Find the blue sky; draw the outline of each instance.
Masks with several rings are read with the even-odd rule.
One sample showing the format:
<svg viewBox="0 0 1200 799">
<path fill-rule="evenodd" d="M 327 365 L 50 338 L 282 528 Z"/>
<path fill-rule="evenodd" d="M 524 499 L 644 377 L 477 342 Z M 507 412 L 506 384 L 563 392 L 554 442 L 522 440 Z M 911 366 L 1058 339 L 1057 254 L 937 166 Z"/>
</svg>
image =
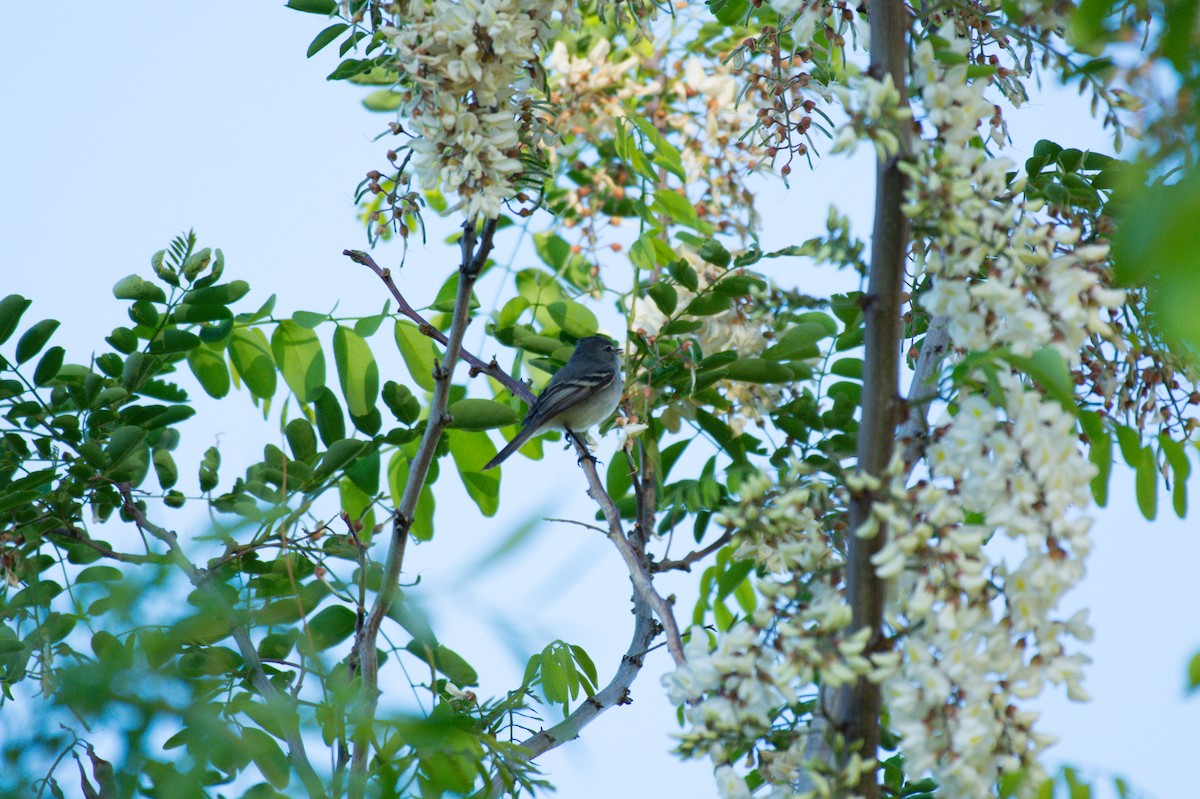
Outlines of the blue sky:
<svg viewBox="0 0 1200 799">
<path fill-rule="evenodd" d="M 350 195 L 362 174 L 381 163 L 384 146 L 371 141 L 385 121 L 360 109 L 360 90 L 324 79 L 333 66 L 332 52 L 307 61 L 303 53 L 323 21 L 273 4 L 140 2 L 119 6 L 77 5 L 46 33 L 30 18 L 23 32 L 15 22 L 0 55 L 0 98 L 7 118 L 0 130 L 0 270 L 3 293 L 18 292 L 35 300 L 29 317 L 52 316 L 64 320 L 56 339 L 78 361 L 125 316 L 110 287 L 125 274 L 147 271 L 149 256 L 181 231 L 194 227 L 205 245 L 224 248 L 229 276 L 249 280 L 252 302 L 278 293 L 277 313 L 338 307 L 344 315 L 376 313 L 387 296 L 373 275 L 339 255 L 344 248 L 365 246 Z M 1114 472 L 1109 508 L 1098 513 L 1087 580 L 1068 605 L 1090 607 L 1097 634 L 1086 684 L 1095 699 L 1081 706 L 1052 695 L 1041 702 L 1044 730 L 1062 736 L 1047 762 L 1069 761 L 1096 775 L 1121 774 L 1152 797 L 1194 794 L 1193 742 L 1200 727 L 1200 701 L 1183 699 L 1183 671 L 1200 635 L 1186 620 L 1200 604 L 1200 537 L 1165 509 L 1155 525 L 1141 520 L 1132 497 L 1132 474 Z M 575 528 L 542 523 L 523 552 L 473 580 L 475 561 L 529 516 L 590 516 L 573 459 L 550 446 L 546 461 L 506 469 L 507 493 L 498 519 L 484 524 L 453 479 L 439 487 L 439 538 L 409 551 L 406 567 L 419 575 L 442 640 L 469 657 L 482 675 L 484 691 L 500 692 L 518 680 L 522 664 L 509 653 L 560 638 L 586 646 L 605 678 L 626 646 L 628 581 L 608 542 Z M 539 760 L 563 798 L 588 799 L 617 795 L 716 796 L 704 763 L 682 764 L 667 753 L 675 716 L 656 683 L 670 661 L 662 651 L 652 654 L 629 707 L 611 711 L 586 730 L 583 738 Z M 848 212 L 865 238 L 873 193 L 869 162 L 823 161 L 812 179 L 796 170 L 790 194 L 775 186 L 765 208 L 764 246 L 784 246 L 820 231 L 830 201 Z M 180 472 L 191 475 L 200 451 L 219 438 L 232 474 L 278 435 L 241 396 L 202 405 L 201 416 L 185 426 Z M 1019 162 L 1042 136 L 1073 146 L 1111 150 L 1074 92 L 1052 92 L 1010 119 Z M 427 303 L 456 255 L 434 234 L 410 255 L 400 284 L 416 305 Z M 786 264 L 772 267 L 771 277 L 820 293 L 829 277 Z M 663 585 L 689 610 L 694 575 Z M 400 373 L 398 357 L 382 361 L 385 378 Z M 546 489 L 534 493 L 512 484 L 516 477 Z M 516 237 L 501 240 L 498 252 L 510 253 Z M 397 261 L 399 252 L 383 250 L 379 262 Z M 392 349 L 381 332 L 376 352 Z"/>
</svg>

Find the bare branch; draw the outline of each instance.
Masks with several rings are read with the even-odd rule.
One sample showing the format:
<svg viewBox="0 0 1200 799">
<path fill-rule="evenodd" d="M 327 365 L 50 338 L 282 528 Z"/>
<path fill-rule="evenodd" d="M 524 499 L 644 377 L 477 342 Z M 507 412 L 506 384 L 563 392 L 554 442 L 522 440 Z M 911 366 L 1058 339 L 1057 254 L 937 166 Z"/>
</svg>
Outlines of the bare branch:
<svg viewBox="0 0 1200 799">
<path fill-rule="evenodd" d="M 476 245 L 474 220 L 464 223 L 462 243 L 463 256 L 459 271 L 459 283 L 448 336 L 433 336 L 433 328 L 422 320 L 422 331 L 445 343 L 444 361 L 434 369 L 435 385 L 425 432 L 417 451 L 410 463 L 408 480 L 393 519 L 393 531 L 380 587 L 370 611 L 357 635 L 354 648 L 361 671 L 362 685 L 351 761 L 350 796 L 359 799 L 365 794 L 367 764 L 378 697 L 378 671 L 377 640 L 382 621 L 396 595 L 403 558 L 418 499 L 424 490 L 429 470 L 435 458 L 437 445 L 450 420 L 447 410 L 453 373 L 462 352 L 462 340 L 470 320 L 470 303 L 473 286 L 492 248 L 497 221 L 491 218 L 483 223 L 481 236 Z M 344 251 L 353 259 L 374 269 L 408 312 L 415 316 L 415 312 L 400 296 L 389 275 L 364 254 Z M 488 371 L 488 367 L 481 365 L 481 371 Z M 490 367 L 503 374 L 494 364 Z"/>
<path fill-rule="evenodd" d="M 649 570 L 652 574 L 672 570 L 690 571 L 691 565 L 703 559 L 722 548 L 732 539 L 733 531 L 729 529 L 711 544 L 699 550 L 693 551 L 679 560 L 664 560 L 656 562 L 651 562 Z"/>
<path fill-rule="evenodd" d="M 604 489 L 596 468 L 596 463 L 579 436 L 570 434 L 589 484 L 588 494 L 600 507 L 608 525 L 607 536 L 617 549 L 625 562 L 636 591 L 651 607 L 660 620 L 667 638 L 667 646 L 676 664 L 681 665 L 685 660 L 681 638 L 671 604 L 657 593 L 646 565 L 624 533 L 619 511 L 611 498 Z"/>
<path fill-rule="evenodd" d="M 448 344 L 448 337 L 440 331 L 420 315 L 402 295 L 392 278 L 390 270 L 380 267 L 367 252 L 346 249 L 343 253 L 357 263 L 367 266 L 379 276 L 397 302 L 399 311 L 414 322 L 423 334 L 444 345 Z M 471 374 L 482 373 L 491 377 L 527 403 L 532 403 L 534 397 L 528 386 L 507 374 L 495 361 L 485 362 L 465 349 L 461 349 L 461 358 L 472 366 Z M 470 264 L 469 257 L 463 264 Z M 464 243 L 469 239 L 464 235 Z"/>
<path fill-rule="evenodd" d="M 156 562 L 159 558 L 154 555 L 143 555 L 119 552 L 114 550 L 105 544 L 94 540 L 85 532 L 74 527 L 69 526 L 48 531 L 46 535 L 57 536 L 75 541 L 99 553 L 103 556 L 117 561 L 138 564 Z"/>
<path fill-rule="evenodd" d="M 562 523 L 575 525 L 607 535 L 607 531 L 601 527 L 576 520 L 546 517 L 544 520 L 550 522 Z"/>
<path fill-rule="evenodd" d="M 122 497 L 124 509 L 141 531 L 147 532 L 167 545 L 171 558 L 197 589 L 210 587 L 212 572 L 199 569 L 191 562 L 183 551 L 176 534 L 151 522 L 133 500 L 128 483 L 117 483 L 116 487 Z M 285 698 L 267 677 L 247 627 L 237 622 L 234 610 L 219 591 L 212 591 L 211 596 L 221 603 L 231 626 L 231 631 L 253 685 L 268 703 L 284 703 Z M 323 782 L 309 761 L 300 732 L 298 719 L 285 714 L 280 715 L 289 761 L 301 779 L 311 799 L 323 798 L 326 794 Z"/>
</svg>

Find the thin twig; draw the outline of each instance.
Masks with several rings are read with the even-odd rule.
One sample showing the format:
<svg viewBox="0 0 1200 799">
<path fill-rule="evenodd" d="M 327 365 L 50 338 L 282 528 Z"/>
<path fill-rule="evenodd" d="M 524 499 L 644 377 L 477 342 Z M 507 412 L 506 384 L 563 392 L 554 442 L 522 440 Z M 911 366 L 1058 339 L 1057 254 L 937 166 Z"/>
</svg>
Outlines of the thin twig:
<svg viewBox="0 0 1200 799">
<path fill-rule="evenodd" d="M 656 562 L 651 562 L 649 569 L 652 574 L 672 570 L 690 571 L 691 565 L 705 558 L 720 549 L 732 539 L 733 531 L 728 530 L 711 544 L 699 550 L 694 551 L 680 559 L 674 560 L 664 560 Z"/>
<path fill-rule="evenodd" d="M 357 263 L 367 266 L 378 275 L 387 287 L 396 301 L 400 312 L 414 322 L 423 334 L 444 345 L 448 343 L 448 337 L 422 317 L 402 295 L 392 278 L 390 270 L 380 267 L 369 254 L 361 251 L 347 249 L 342 253 Z M 461 349 L 461 358 L 472 366 L 472 376 L 477 373 L 483 373 L 494 379 L 528 404 L 532 403 L 534 396 L 526 384 L 511 377 L 494 361 L 485 362 L 465 349 Z"/>
<path fill-rule="evenodd" d="M 128 483 L 117 483 L 116 487 L 122 497 L 123 507 L 140 530 L 147 532 L 167 545 L 172 558 L 197 589 L 210 588 L 212 573 L 197 568 L 184 553 L 175 533 L 150 521 L 134 501 Z M 278 703 L 282 706 L 284 699 L 273 683 L 267 678 L 256 648 L 245 625 L 237 623 L 234 611 L 220 592 L 213 590 L 210 594 L 221 604 L 231 627 L 231 633 L 238 646 L 251 682 L 269 704 Z M 309 796 L 313 799 L 326 797 L 324 785 L 309 761 L 299 729 L 298 718 L 290 718 L 285 714 L 280 714 L 280 722 L 282 726 L 289 760 L 302 781 Z"/>
<path fill-rule="evenodd" d="M 99 553 L 104 557 L 123 562 L 138 564 L 144 564 L 159 561 L 158 556 L 118 552 L 105 544 L 91 538 L 85 532 L 73 527 L 65 527 L 51 530 L 45 534 L 49 535 L 63 537 L 79 543 Z"/>
<path fill-rule="evenodd" d="M 551 522 L 571 524 L 579 526 L 607 535 L 607 531 L 604 529 L 598 526 L 575 520 L 559 518 L 544 517 L 544 521 Z"/>
<path fill-rule="evenodd" d="M 447 411 L 453 372 L 462 353 L 462 341 L 469 323 L 472 289 L 493 246 L 496 219 L 484 221 L 477 247 L 473 219 L 464 225 L 461 243 L 462 251 L 458 289 L 448 335 L 444 337 L 445 349 L 442 363 L 434 368 L 435 385 L 425 432 L 417 451 L 410 463 L 408 480 L 393 519 L 393 531 L 379 591 L 355 642 L 362 682 L 359 707 L 356 712 L 357 729 L 354 735 L 349 788 L 352 799 L 361 799 L 366 790 L 367 763 L 378 700 L 378 669 L 377 640 L 381 624 L 395 597 L 406 545 L 418 500 L 424 490 L 429 470 L 436 456 L 437 445 L 450 420 Z M 345 254 L 375 270 L 400 300 L 389 273 L 380 269 L 368 255 L 347 250 Z M 421 328 L 425 334 L 442 341 L 427 322 Z M 401 306 L 403 312 L 416 314 L 406 302 Z M 481 364 L 480 369 L 487 372 L 489 367 Z"/>
</svg>

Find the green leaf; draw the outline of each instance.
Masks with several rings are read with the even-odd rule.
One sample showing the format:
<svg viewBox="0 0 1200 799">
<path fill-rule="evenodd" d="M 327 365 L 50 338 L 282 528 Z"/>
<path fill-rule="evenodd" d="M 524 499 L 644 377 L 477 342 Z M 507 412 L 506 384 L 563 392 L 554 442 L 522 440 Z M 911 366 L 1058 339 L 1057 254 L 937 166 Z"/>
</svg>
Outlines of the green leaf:
<svg viewBox="0 0 1200 799">
<path fill-rule="evenodd" d="M 346 466 L 363 452 L 367 446 L 366 442 L 356 439 L 341 439 L 330 444 L 327 450 L 324 454 L 318 467 L 314 470 L 313 479 L 318 481 L 325 480 L 338 470 Z"/>
<path fill-rule="evenodd" d="M 299 418 L 289 421 L 285 429 L 285 434 L 294 459 L 308 463 L 314 462 L 317 452 L 317 438 L 312 426 L 306 419 Z"/>
<path fill-rule="evenodd" d="M 309 46 L 306 54 L 309 59 L 333 41 L 350 27 L 344 23 L 337 23 L 326 28 L 319 33 L 313 40 Z"/>
<path fill-rule="evenodd" d="M 330 317 L 327 314 L 305 311 L 297 311 L 292 314 L 291 320 L 301 327 L 309 329 L 314 329 Z"/>
<path fill-rule="evenodd" d="M 433 343 L 428 337 L 424 336 L 414 324 L 403 320 L 397 320 L 395 327 L 395 338 L 400 352 L 411 375 L 418 386 L 427 391 L 432 391 L 434 387 L 433 372 L 436 353 Z"/>
<path fill-rule="evenodd" d="M 31 305 L 31 301 L 19 295 L 11 294 L 0 300 L 0 345 L 8 340 L 15 331 L 25 310 Z"/>
<path fill-rule="evenodd" d="M 462 688 L 478 685 L 478 675 L 472 666 L 460 655 L 441 644 L 436 644 L 431 647 L 413 639 L 406 645 L 405 649 L 444 675 L 455 685 Z"/>
<path fill-rule="evenodd" d="M 455 271 L 442 285 L 430 307 L 434 310 L 450 314 L 454 309 L 460 284 L 459 277 L 459 272 Z M 469 307 L 473 310 L 479 307 L 480 303 L 473 293 L 469 301 Z"/>
<path fill-rule="evenodd" d="M 330 605 L 308 620 L 308 628 L 314 648 L 320 651 L 329 649 L 347 638 L 354 632 L 356 621 L 356 613 L 343 605 Z"/>
<path fill-rule="evenodd" d="M 776 343 L 766 349 L 763 354 L 764 358 L 772 360 L 792 360 L 814 358 L 820 356 L 820 351 L 817 346 L 817 342 L 831 335 L 826 326 L 815 322 L 805 322 L 796 325 L 785 332 Z"/>
<path fill-rule="evenodd" d="M 706 0 L 711 12 L 716 19 L 723 24 L 730 25 L 741 23 L 746 17 L 750 7 L 750 0 Z"/>
<path fill-rule="evenodd" d="M 242 727 L 242 743 L 250 757 L 258 767 L 263 776 L 276 788 L 282 790 L 289 785 L 291 773 L 288 758 L 279 745 L 271 736 L 261 730 L 251 727 Z"/>
<path fill-rule="evenodd" d="M 299 11 L 307 13 L 319 14 L 327 16 L 334 14 L 337 10 L 337 6 L 334 0 L 287 0 L 286 7 Z"/>
<path fill-rule="evenodd" d="M 201 491 L 207 493 L 216 487 L 218 483 L 218 471 L 220 464 L 220 452 L 214 447 L 209 447 L 205 452 L 198 470 Z"/>
<path fill-rule="evenodd" d="M 379 490 L 380 464 L 379 453 L 377 449 L 373 449 L 361 455 L 346 467 L 345 472 L 354 485 L 366 495 L 373 497 Z"/>
<path fill-rule="evenodd" d="M 468 494 L 478 507 L 483 515 L 489 517 L 494 516 L 498 509 L 499 501 L 499 477 L 497 472 L 483 472 L 482 467 L 497 453 L 497 449 L 488 436 L 482 433 L 459 430 L 448 430 L 446 433 L 447 443 L 463 484 Z M 462 400 L 467 403 L 473 400 Z"/>
<path fill-rule="evenodd" d="M 384 385 L 382 392 L 382 398 L 385 404 L 397 419 L 403 424 L 411 425 L 419 419 L 421 410 L 421 404 L 407 387 L 392 381 L 387 381 Z"/>
<path fill-rule="evenodd" d="M 124 576 L 122 571 L 112 566 L 102 565 L 88 567 L 79 572 L 74 582 L 78 583 L 111 582 L 122 580 Z"/>
<path fill-rule="evenodd" d="M 344 59 L 334 71 L 327 76 L 327 80 L 342 80 L 349 79 L 364 73 L 369 72 L 377 66 L 375 59 Z"/>
<path fill-rule="evenodd" d="M 172 354 L 188 352 L 201 346 L 202 342 L 198 335 L 175 328 L 166 328 L 150 343 L 149 352 L 156 354 Z"/>
<path fill-rule="evenodd" d="M 153 452 L 152 460 L 155 472 L 160 485 L 165 490 L 172 488 L 178 480 L 178 469 L 169 451 L 160 449 Z"/>
<path fill-rule="evenodd" d="M 1089 459 L 1097 468 L 1097 473 L 1090 483 L 1090 488 L 1097 505 L 1102 507 L 1107 504 L 1107 493 L 1112 465 L 1112 436 L 1097 413 L 1090 411 L 1085 411 L 1080 414 L 1080 423 L 1088 437 L 1089 445 Z"/>
<path fill-rule="evenodd" d="M 1143 457 L 1140 431 L 1118 423 L 1115 427 L 1116 436 L 1124 461 L 1131 467 L 1137 468 Z"/>
<path fill-rule="evenodd" d="M 731 260 L 731 255 L 721 242 L 711 238 L 706 240 L 701 246 L 698 253 L 702 259 L 719 267 L 724 268 L 728 267 Z"/>
<path fill-rule="evenodd" d="M 243 280 L 236 280 L 229 283 L 194 289 L 188 292 L 184 298 L 185 303 L 196 306 L 209 305 L 228 305 L 245 296 L 250 290 L 250 284 Z"/>
<path fill-rule="evenodd" d="M 1193 298 L 1200 295 L 1200 271 L 1196 270 L 1194 255 L 1200 245 L 1200 231 L 1195 222 L 1200 216 L 1200 171 L 1184 170 L 1179 180 L 1168 185 L 1155 182 L 1144 186 L 1130 186 L 1124 193 L 1124 200 L 1118 207 L 1118 223 L 1111 238 L 1117 281 L 1123 285 L 1146 285 L 1148 292 L 1148 305 L 1156 321 L 1170 338 L 1184 341 L 1194 349 L 1200 342 L 1200 314 L 1195 314 Z"/>
<path fill-rule="evenodd" d="M 1072 413 L 1078 413 L 1078 408 L 1075 402 L 1074 387 L 1069 368 L 1065 360 L 1058 351 L 1050 347 L 1046 347 L 1037 351 L 1027 358 L 1009 353 L 1002 356 L 1007 361 L 1033 378 L 1043 389 L 1049 397 L 1058 401 L 1064 408 Z"/>
<path fill-rule="evenodd" d="M 361 102 L 366 109 L 373 112 L 395 112 L 403 103 L 406 96 L 402 93 L 387 89 L 380 89 L 371 92 L 363 98 Z"/>
<path fill-rule="evenodd" d="M 56 378 L 62 366 L 65 353 L 62 347 L 56 346 L 46 351 L 35 368 L 33 375 L 33 383 L 37 386 L 44 386 Z"/>
<path fill-rule="evenodd" d="M 46 319 L 38 322 L 29 328 L 20 338 L 16 346 L 15 357 L 18 364 L 24 363 L 37 355 L 48 341 L 60 324 L 58 320 Z"/>
<path fill-rule="evenodd" d="M 1187 496 L 1186 486 L 1190 471 L 1190 464 L 1183 446 L 1164 433 L 1159 436 L 1160 448 L 1171 468 L 1172 502 L 1173 508 L 1179 518 L 1186 518 Z"/>
<path fill-rule="evenodd" d="M 695 207 L 686 196 L 667 189 L 659 189 L 654 192 L 654 210 L 660 213 L 664 213 L 673 220 L 681 224 L 700 230 L 707 226 L 698 219 Z"/>
<path fill-rule="evenodd" d="M 731 298 L 727 295 L 712 292 L 701 294 L 690 301 L 684 312 L 685 314 L 693 316 L 708 316 L 718 314 L 730 309 L 733 303 Z"/>
<path fill-rule="evenodd" d="M 699 282 L 698 277 L 694 269 L 683 259 L 680 259 L 669 262 L 667 266 L 668 273 L 680 284 L 684 286 L 691 291 L 698 291 L 699 287 Z"/>
<path fill-rule="evenodd" d="M 1156 518 L 1157 507 L 1157 485 L 1158 471 L 1156 459 L 1153 450 L 1148 446 L 1143 448 L 1141 457 L 1135 468 L 1135 490 L 1138 507 L 1145 519 L 1152 521 Z"/>
<path fill-rule="evenodd" d="M 506 404 L 491 400 L 467 398 L 451 404 L 447 410 L 452 419 L 449 426 L 452 428 L 475 431 L 489 430 L 513 424 L 517 421 L 517 413 Z"/>
<path fill-rule="evenodd" d="M 752 558 L 733 562 L 727 570 L 721 573 L 717 581 L 717 599 L 723 600 L 736 590 L 746 579 L 755 566 L 755 562 Z"/>
<path fill-rule="evenodd" d="M 166 303 L 166 295 L 162 288 L 138 275 L 133 274 L 119 280 L 113 287 L 113 293 L 116 299 L 138 301 L 145 301 L 161 303 Z"/>
<path fill-rule="evenodd" d="M 272 352 L 286 383 L 301 403 L 312 402 L 318 390 L 324 386 L 326 381 L 325 360 L 319 339 L 315 333 L 291 320 L 284 320 L 278 324 L 270 339 Z"/>
<path fill-rule="evenodd" d="M 786 383 L 794 380 L 794 376 L 791 370 L 785 366 L 767 360 L 755 358 L 743 358 L 728 364 L 724 367 L 727 379 L 763 384 L 768 383 Z"/>
<path fill-rule="evenodd" d="M 649 287 L 647 291 L 649 296 L 660 311 L 667 316 L 673 314 L 677 306 L 678 300 L 678 295 L 674 288 L 669 284 L 664 282 L 656 282 Z"/>
<path fill-rule="evenodd" d="M 686 320 L 680 319 L 669 323 L 660 330 L 660 334 L 667 336 L 682 335 L 698 331 L 704 326 L 704 322 L 693 320 Z"/>
<path fill-rule="evenodd" d="M 551 317 L 568 336 L 578 339 L 594 334 L 598 331 L 599 323 L 594 313 L 587 307 L 571 300 L 562 300 L 548 304 L 547 309 Z"/>
<path fill-rule="evenodd" d="M 111 436 L 106 449 L 109 464 L 106 473 L 112 480 L 120 482 L 128 482 L 135 486 L 141 482 L 149 468 L 150 459 L 149 448 L 146 443 L 147 433 L 142 428 L 134 426 L 124 426 L 116 429 Z"/>
<path fill-rule="evenodd" d="M 334 332 L 333 341 L 334 355 L 343 395 L 346 400 L 349 413 L 353 416 L 365 416 L 373 410 L 379 393 L 379 373 L 377 364 L 366 340 L 349 328 L 339 325 Z"/>
<path fill-rule="evenodd" d="M 222 354 L 206 347 L 197 348 L 189 353 L 187 359 L 189 367 L 207 394 L 214 398 L 220 399 L 228 394 L 231 384 L 231 380 L 229 372 Z"/>
<path fill-rule="evenodd" d="M 345 419 L 342 408 L 335 395 L 329 388 L 323 388 L 318 390 L 314 403 L 315 415 L 319 434 L 323 443 L 327 446 L 340 439 L 344 439 L 346 434 Z"/>
<path fill-rule="evenodd" d="M 1200 686 L 1200 653 L 1196 653 L 1192 657 L 1189 663 L 1187 675 L 1187 684 L 1186 689 L 1188 694 L 1195 693 Z"/>
<path fill-rule="evenodd" d="M 435 506 L 432 492 L 427 489 L 420 492 L 413 518 L 411 533 L 416 540 L 429 541 L 433 535 L 433 515 Z M 409 477 L 410 465 L 404 453 L 397 451 L 393 455 L 388 465 L 388 484 L 393 504 L 399 507 Z"/>
<path fill-rule="evenodd" d="M 261 399 L 268 399 L 273 396 L 276 388 L 276 368 L 266 336 L 260 328 L 237 328 L 233 332 L 229 347 L 230 359 L 239 376 L 247 386 L 253 395 Z"/>
</svg>

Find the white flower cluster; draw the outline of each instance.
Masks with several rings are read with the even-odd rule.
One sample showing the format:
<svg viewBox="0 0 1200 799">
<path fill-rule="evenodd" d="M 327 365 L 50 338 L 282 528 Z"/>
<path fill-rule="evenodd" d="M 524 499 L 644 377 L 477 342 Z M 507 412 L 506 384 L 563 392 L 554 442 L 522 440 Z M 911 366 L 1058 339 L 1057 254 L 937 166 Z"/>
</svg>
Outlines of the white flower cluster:
<svg viewBox="0 0 1200 799">
<path fill-rule="evenodd" d="M 837 86 L 833 90 L 849 117 L 848 121 L 840 128 L 831 153 L 852 153 L 864 138 L 872 142 L 881 161 L 899 154 L 900 139 L 897 133 L 899 127 L 911 124 L 911 111 L 902 103 L 900 94 L 889 74 L 881 80 L 861 73 L 850 77 L 844 85 Z"/>
<path fill-rule="evenodd" d="M 773 316 L 759 303 L 742 303 L 715 314 L 684 318 L 700 322 L 703 326 L 691 334 L 698 342 L 704 356 L 731 350 L 743 357 L 757 357 L 768 345 L 763 331 L 773 329 Z M 748 421 L 758 421 L 779 402 L 782 392 L 780 384 L 762 384 L 729 380 L 718 383 L 722 394 L 731 404 L 728 422 L 739 435 Z M 675 285 L 678 308 L 684 308 L 711 284 L 727 274 L 725 270 L 703 261 L 693 248 L 679 244 L 675 250 L 695 271 L 698 281 L 697 291 L 693 292 L 681 285 Z M 638 300 L 633 319 L 633 328 L 654 337 L 670 319 L 650 300 Z M 678 408 L 668 408 L 662 420 L 672 431 L 679 428 Z"/>
<path fill-rule="evenodd" d="M 381 28 L 396 52 L 395 63 L 409 92 L 401 109 L 418 138 L 411 143 L 415 170 L 425 188 L 440 186 L 459 195 L 467 218 L 499 216 L 501 203 L 516 192 L 516 181 L 524 169 L 520 158 L 523 142 L 542 137 L 525 91 L 540 59 L 539 50 L 552 34 L 551 23 L 556 15 L 565 15 L 572 6 L 564 0 L 525 3 L 520 0 L 419 0 L 408 4 L 402 25 Z"/>
<path fill-rule="evenodd" d="M 904 633 L 900 669 L 885 683 L 885 700 L 911 775 L 930 770 L 945 792 L 955 796 L 990 795 L 1002 775 L 1025 769 L 1022 796 L 1039 787 L 1037 755 L 1051 740 L 1033 731 L 1036 715 L 1017 704 L 1040 693 L 1045 683 L 1065 684 L 1070 698 L 1086 699 L 1081 683 L 1084 656 L 1067 651 L 1071 639 L 1087 640 L 1091 635 L 1082 612 L 1065 621 L 1055 618 L 1062 595 L 1082 578 L 1091 520 L 1076 513 L 1090 501 L 1088 484 L 1095 470 L 1080 451 L 1073 415 L 996 361 L 987 394 L 963 388 L 955 415 L 935 426 L 928 454 L 930 480 L 907 492 L 896 478 L 891 503 L 876 504 L 874 523 L 886 523 L 891 538 L 873 560 L 879 575 L 896 581 L 889 622 Z M 1074 366 L 1087 335 L 1110 335 L 1099 311 L 1120 304 L 1123 294 L 1103 288 L 1100 274 L 1108 252 L 1101 244 L 1075 248 L 1079 230 L 1038 223 L 1038 203 L 1015 200 L 1004 175 L 1012 166 L 1002 159 L 989 159 L 972 141 L 993 109 L 978 83 L 968 83 L 965 62 L 945 69 L 935 62 L 931 42 L 916 48 L 914 85 L 937 136 L 906 167 L 911 180 L 905 211 L 931 244 L 922 266 L 934 285 L 922 302 L 928 311 L 948 317 L 951 341 L 957 352 L 1005 349 L 1024 356 L 1052 347 Z M 965 59 L 968 45 L 948 27 L 940 34 Z M 1011 567 L 1001 553 L 1016 551 Z M 1006 537 L 1017 544 L 988 543 Z"/>
<path fill-rule="evenodd" d="M 848 685 L 863 675 L 882 681 L 897 665 L 894 653 L 870 659 L 865 654 L 868 630 L 852 636 L 844 634 L 852 619 L 840 586 L 841 558 L 830 546 L 816 509 L 829 504 L 822 485 L 774 486 L 770 478 L 762 474 L 748 478 L 739 488 L 740 503 L 725 509 L 714 521 L 737 531 L 732 559 L 756 558 L 763 572 L 754 580 L 757 593 L 767 601 L 748 618 L 715 635 L 715 646 L 702 628 L 693 628 L 685 650 L 687 662 L 663 678 L 671 701 L 685 706 L 686 730 L 680 734 L 680 751 L 688 756 L 708 756 L 716 767 L 717 785 L 725 799 L 749 797 L 748 785 L 731 763 L 749 747 L 759 773 L 771 788 L 765 796 L 777 799 L 795 796 L 795 786 L 804 772 L 824 795 L 849 795 L 874 762 L 852 755 L 840 773 L 824 765 L 819 772 L 808 771 L 805 756 L 809 719 L 797 707 L 819 674 L 826 686 Z"/>
<path fill-rule="evenodd" d="M 903 637 L 901 669 L 885 684 L 884 695 L 912 775 L 931 769 L 942 788 L 954 795 L 988 795 L 1002 774 L 1027 770 L 1026 789 L 1037 787 L 1037 754 L 1051 740 L 1033 731 L 1036 714 L 1018 707 L 1018 700 L 1038 695 L 1046 682 L 1066 685 L 1070 698 L 1086 699 L 1081 683 L 1084 656 L 1066 652 L 1067 639 L 1089 640 L 1090 634 L 1083 611 L 1064 622 L 1053 618 L 1062 596 L 1083 577 L 1083 558 L 1088 552 L 1090 519 L 1072 514 L 1072 509 L 1087 505 L 1094 467 L 1079 453 L 1072 414 L 1023 385 L 1015 374 L 998 374 L 1000 409 L 978 394 L 962 394 L 957 415 L 937 426 L 929 453 L 931 480 L 906 493 L 894 488 L 895 502 L 875 505 L 876 521 L 888 524 L 890 539 L 873 560 L 880 576 L 895 581 L 890 625 L 909 632 Z M 996 549 L 1015 552 L 1015 568 L 996 556 Z M 998 535 L 1014 540 L 1016 546 L 983 545 Z"/>
<path fill-rule="evenodd" d="M 1111 332 L 1100 311 L 1121 306 L 1125 293 L 1103 287 L 1100 277 L 1109 252 L 1105 243 L 1074 247 L 1080 236 L 1079 228 L 1042 223 L 1035 217 L 1044 204 L 1040 201 L 1015 202 L 1006 175 L 1014 166 L 1005 158 L 988 158 L 982 149 L 971 144 L 983 119 L 991 117 L 994 106 L 985 99 L 979 82 L 968 82 L 965 62 L 943 70 L 934 59 L 933 45 L 926 41 L 915 51 L 913 85 L 920 90 L 927 121 L 937 129 L 936 144 L 902 165 L 912 182 L 904 211 L 933 244 L 924 255 L 924 272 L 934 277 L 933 287 L 920 301 L 931 314 L 948 317 L 951 341 L 961 350 L 986 351 L 1003 346 L 1025 357 L 1046 346 L 1053 347 L 1072 365 L 1078 364 L 1081 346 L 1088 335 L 1110 336 Z M 967 54 L 967 42 L 946 29 L 941 34 L 964 59 Z"/>
</svg>

